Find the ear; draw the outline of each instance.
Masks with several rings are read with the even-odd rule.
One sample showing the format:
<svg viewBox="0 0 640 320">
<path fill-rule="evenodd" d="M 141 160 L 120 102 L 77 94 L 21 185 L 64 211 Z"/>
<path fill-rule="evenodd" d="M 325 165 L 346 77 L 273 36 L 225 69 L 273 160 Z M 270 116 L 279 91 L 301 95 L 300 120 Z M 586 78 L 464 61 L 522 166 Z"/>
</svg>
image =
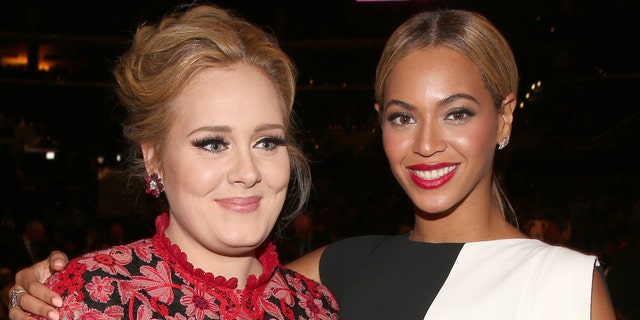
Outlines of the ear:
<svg viewBox="0 0 640 320">
<path fill-rule="evenodd" d="M 511 93 L 512 94 L 507 95 L 503 101 L 498 115 L 499 121 L 498 134 L 496 138 L 496 143 L 498 143 L 504 138 L 502 137 L 510 136 L 513 122 L 513 113 L 516 107 L 517 100 L 515 94 Z"/>
<path fill-rule="evenodd" d="M 380 114 L 382 110 L 381 111 L 381 106 L 377 103 L 375 103 L 374 106 L 374 108 L 378 114 Z"/>
<path fill-rule="evenodd" d="M 378 125 L 380 125 L 382 131 L 382 120 L 381 122 L 382 116 L 382 107 L 377 103 L 374 104 L 374 109 L 375 109 L 378 115 Z"/>
<path fill-rule="evenodd" d="M 146 169 L 147 173 L 150 174 L 157 171 L 158 168 L 156 168 L 155 159 L 155 151 L 154 147 L 147 143 L 143 143 L 142 145 L 141 143 L 141 149 Z"/>
</svg>

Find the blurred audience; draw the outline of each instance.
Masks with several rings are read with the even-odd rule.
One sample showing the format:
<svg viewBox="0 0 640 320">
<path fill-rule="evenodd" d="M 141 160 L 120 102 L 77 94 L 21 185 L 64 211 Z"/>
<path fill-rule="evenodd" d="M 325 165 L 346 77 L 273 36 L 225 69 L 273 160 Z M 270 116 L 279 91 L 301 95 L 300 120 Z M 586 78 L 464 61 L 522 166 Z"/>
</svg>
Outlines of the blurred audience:
<svg viewBox="0 0 640 320">
<path fill-rule="evenodd" d="M 3 235 L 3 244 L 0 254 L 4 261 L 0 267 L 5 267 L 9 269 L 13 272 L 30 265 L 47 257 L 52 249 L 49 244 L 47 233 L 44 222 L 38 218 L 30 218 L 23 227 L 21 232 L 16 232 L 13 230 L 5 230 L 7 233 Z"/>
<path fill-rule="evenodd" d="M 612 259 L 607 270 L 607 279 L 613 303 L 617 313 L 617 320 L 623 320 L 640 319 L 640 227 L 640 223 L 636 222 L 632 224 L 631 231 L 627 237 L 624 237 L 620 244 L 620 248 Z M 640 220 L 637 214 L 634 218 Z"/>
<path fill-rule="evenodd" d="M 334 240 L 325 232 L 324 225 L 314 220 L 309 212 L 307 212 L 300 215 L 290 224 L 278 246 L 278 256 L 281 262 L 287 263 L 297 258 L 318 248 L 328 244 Z"/>
<path fill-rule="evenodd" d="M 14 282 L 13 273 L 9 268 L 5 267 L 0 267 L 0 320 L 5 320 L 9 319 L 8 314 L 8 309 L 10 304 L 9 297 L 9 292 Z"/>
<path fill-rule="evenodd" d="M 552 220 L 548 219 L 538 218 L 529 220 L 524 226 L 523 231 L 531 238 L 535 238 L 550 244 L 555 245 L 567 246 L 571 238 L 571 224 L 566 218 Z"/>
</svg>

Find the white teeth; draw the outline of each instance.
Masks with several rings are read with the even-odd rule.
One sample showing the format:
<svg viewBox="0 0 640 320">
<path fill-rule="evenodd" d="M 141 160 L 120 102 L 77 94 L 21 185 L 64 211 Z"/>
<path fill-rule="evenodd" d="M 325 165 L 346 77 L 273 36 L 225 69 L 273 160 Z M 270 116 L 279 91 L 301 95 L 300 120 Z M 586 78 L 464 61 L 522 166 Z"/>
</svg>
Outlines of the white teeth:
<svg viewBox="0 0 640 320">
<path fill-rule="evenodd" d="M 439 169 L 438 170 L 424 171 L 413 170 L 414 173 L 419 177 L 426 180 L 430 180 L 439 178 L 455 169 L 457 165 L 453 165 L 448 167 Z"/>
</svg>

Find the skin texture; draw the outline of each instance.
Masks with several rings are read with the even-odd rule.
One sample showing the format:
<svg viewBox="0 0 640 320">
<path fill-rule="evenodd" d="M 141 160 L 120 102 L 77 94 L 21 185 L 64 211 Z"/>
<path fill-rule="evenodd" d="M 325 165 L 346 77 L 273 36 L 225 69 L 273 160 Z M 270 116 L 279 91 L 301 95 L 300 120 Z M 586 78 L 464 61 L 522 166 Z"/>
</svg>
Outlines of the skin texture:
<svg viewBox="0 0 640 320">
<path fill-rule="evenodd" d="M 276 88 L 269 79 L 256 69 L 243 63 L 227 69 L 210 69 L 201 72 L 187 88 L 171 103 L 176 117 L 166 142 L 164 166 L 160 171 L 154 167 L 153 147 L 142 146 L 149 173 L 159 171 L 165 185 L 165 190 L 170 206 L 171 222 L 166 232 L 167 236 L 185 252 L 194 266 L 219 274 L 237 276 L 242 288 L 247 274 L 261 271 L 254 250 L 266 240 L 276 222 L 285 200 L 290 170 L 287 148 L 284 144 L 284 116 Z M 246 94 L 246 87 L 252 87 L 252 94 Z"/>
<path fill-rule="evenodd" d="M 526 236 L 509 224 L 503 217 L 491 197 L 490 179 L 495 148 L 503 136 L 510 134 L 516 98 L 509 96 L 503 101 L 501 113 L 496 113 L 487 90 L 483 86 L 477 69 L 471 61 L 451 49 L 441 48 L 427 48 L 414 52 L 400 61 L 389 77 L 384 107 L 376 104 L 375 109 L 382 113 L 383 143 L 392 171 L 401 185 L 416 205 L 416 223 L 411 238 L 417 241 L 442 242 L 460 242 L 507 238 L 525 238 Z M 419 188 L 411 177 L 412 173 L 407 167 L 420 163 L 439 163 L 456 164 L 457 169 L 453 177 L 442 187 L 435 189 Z M 595 270 L 592 293 L 592 319 L 615 319 L 604 281 Z M 319 275 L 319 260 L 325 248 L 320 248 L 286 265 L 312 279 L 322 282 Z M 38 283 L 33 283 L 34 275 L 18 274 L 26 280 L 19 282 L 30 285 L 29 291 L 37 295 L 42 292 Z M 37 305 L 38 310 L 54 310 L 31 296 L 28 301 L 21 301 L 21 307 Z M 55 295 L 41 295 L 47 302 Z"/>
<path fill-rule="evenodd" d="M 498 113 L 475 65 L 468 59 L 455 51 L 442 47 L 417 50 L 399 61 L 388 77 L 383 104 L 375 107 L 382 115 L 383 145 L 393 174 L 417 208 L 415 229 L 411 236 L 413 240 L 433 242 L 463 242 L 512 237 L 526 237 L 506 222 L 491 195 L 491 181 L 496 144 L 505 136 L 509 136 L 515 107 L 515 96 L 506 97 Z M 427 178 L 419 178 L 415 171 L 417 165 L 433 165 L 437 168 L 444 166 L 455 168 L 450 179 L 436 188 L 420 187 L 431 184 Z M 431 177 L 437 172 L 431 171 Z"/>
<path fill-rule="evenodd" d="M 383 144 L 393 174 L 416 206 L 414 230 L 411 235 L 411 240 L 434 242 L 463 242 L 510 238 L 526 238 L 526 236 L 506 221 L 491 194 L 491 179 L 496 146 L 504 136 L 510 135 L 516 101 L 515 94 L 509 94 L 502 101 L 497 111 L 477 69 L 471 60 L 451 49 L 440 47 L 426 47 L 408 55 L 398 62 L 389 76 L 384 95 L 386 99 L 374 107 L 382 115 Z M 594 270 L 592 293 L 592 319 L 615 319 L 613 307 L 607 293 L 604 279 Z M 454 174 L 437 188 L 427 186 L 433 185 L 412 176 L 416 165 L 443 163 L 456 168 Z M 325 248 L 321 248 L 289 264 L 289 267 L 313 279 L 321 281 L 318 268 L 321 255 Z M 39 284 L 25 281 L 19 283 L 35 287 Z"/>
</svg>

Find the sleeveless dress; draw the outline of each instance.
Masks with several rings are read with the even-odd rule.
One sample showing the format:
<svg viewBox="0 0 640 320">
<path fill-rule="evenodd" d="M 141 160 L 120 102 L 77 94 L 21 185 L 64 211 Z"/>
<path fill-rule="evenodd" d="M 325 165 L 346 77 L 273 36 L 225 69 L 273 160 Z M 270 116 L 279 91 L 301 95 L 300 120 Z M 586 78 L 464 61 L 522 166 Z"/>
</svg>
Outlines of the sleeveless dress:
<svg viewBox="0 0 640 320">
<path fill-rule="evenodd" d="M 71 261 L 63 271 L 55 273 L 45 284 L 63 297 L 63 306 L 58 309 L 62 319 L 224 319 L 337 319 L 338 306 L 332 293 L 324 286 L 280 265 L 273 245 L 269 244 L 260 249 L 259 259 L 263 267 L 263 273 L 257 277 L 249 276 L 245 289 L 237 289 L 237 278 L 228 279 L 194 268 L 186 259 L 186 255 L 163 234 L 170 220 L 166 213 L 156 219 L 157 233 L 151 238 L 86 254 Z"/>
<path fill-rule="evenodd" d="M 404 320 L 419 319 L 502 319 L 506 320 L 527 319 L 590 319 L 591 289 L 594 267 L 600 268 L 597 258 L 564 247 L 552 246 L 535 239 L 508 239 L 463 243 L 427 243 L 410 241 L 407 234 L 394 236 L 362 236 L 337 241 L 328 246 L 320 260 L 320 277 L 323 284 L 333 291 L 340 306 L 340 319 L 400 319 Z"/>
</svg>

